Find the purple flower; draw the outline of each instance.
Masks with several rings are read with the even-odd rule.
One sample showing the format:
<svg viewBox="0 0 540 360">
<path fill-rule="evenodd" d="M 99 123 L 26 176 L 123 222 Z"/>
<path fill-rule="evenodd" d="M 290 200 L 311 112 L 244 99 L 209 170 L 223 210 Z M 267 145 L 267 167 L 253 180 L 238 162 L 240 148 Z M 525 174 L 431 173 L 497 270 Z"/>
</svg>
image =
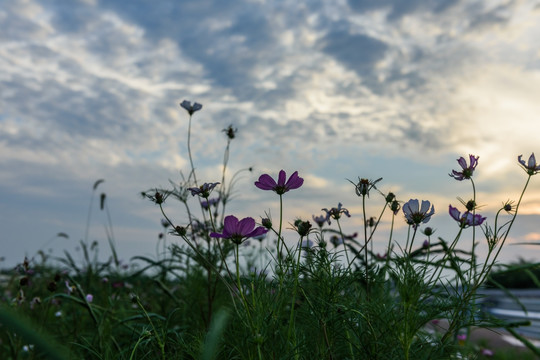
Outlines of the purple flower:
<svg viewBox="0 0 540 360">
<path fill-rule="evenodd" d="M 210 237 L 229 239 L 235 244 L 239 245 L 246 239 L 251 237 L 255 237 L 266 233 L 268 230 L 261 226 L 255 228 L 255 220 L 250 217 L 245 218 L 239 221 L 235 216 L 231 215 L 224 218 L 224 225 L 222 233 L 211 232 Z"/>
<path fill-rule="evenodd" d="M 329 225 L 330 223 L 330 217 L 337 220 L 341 217 L 341 214 L 345 214 L 348 218 L 349 217 L 351 216 L 349 212 L 346 208 L 342 208 L 342 204 L 338 202 L 338 208 L 334 207 L 329 210 L 325 208 L 321 210 L 326 212 L 326 216 L 328 220 Z"/>
<path fill-rule="evenodd" d="M 517 158 L 519 162 L 527 173 L 532 176 L 540 172 L 540 165 L 536 163 L 536 161 L 534 153 L 532 153 L 529 158 L 527 163 L 525 163 L 525 161 L 521 159 L 523 155 L 521 155 Z"/>
<path fill-rule="evenodd" d="M 482 350 L 482 355 L 488 357 L 494 356 L 494 352 L 492 350 L 485 348 L 483 349 Z"/>
<path fill-rule="evenodd" d="M 487 218 L 482 216 L 478 214 L 474 214 L 468 211 L 462 215 L 458 209 L 453 207 L 449 204 L 449 213 L 451 217 L 459 223 L 460 227 L 465 228 L 471 226 L 477 226 L 482 224 Z"/>
<path fill-rule="evenodd" d="M 210 192 L 214 189 L 216 185 L 221 184 L 218 182 L 214 183 L 205 183 L 201 186 L 197 187 L 188 188 L 189 191 L 191 191 L 192 196 L 198 195 L 204 198 L 208 198 L 210 194 Z"/>
<path fill-rule="evenodd" d="M 190 116 L 195 112 L 200 110 L 202 109 L 202 105 L 196 102 L 192 103 L 194 104 L 192 106 L 191 103 L 192 102 L 185 100 L 179 105 L 183 108 L 188 112 Z"/>
<path fill-rule="evenodd" d="M 430 219 L 434 212 L 434 208 L 429 201 L 422 200 L 421 207 L 419 205 L 419 201 L 416 199 L 410 199 L 403 207 L 403 211 L 408 224 L 413 226 L 414 229 L 416 229 L 420 223 L 427 223 Z"/>
<path fill-rule="evenodd" d="M 281 195 L 290 190 L 296 189 L 302 186 L 304 179 L 298 176 L 298 172 L 296 171 L 291 175 L 286 182 L 286 174 L 284 170 L 280 170 L 277 183 L 270 175 L 266 174 L 261 175 L 258 181 L 255 182 L 255 186 L 263 190 L 272 190 Z"/>
<path fill-rule="evenodd" d="M 452 170 L 452 174 L 448 175 L 452 177 L 459 181 L 461 181 L 465 179 L 470 179 L 472 176 L 476 166 L 477 166 L 479 157 L 473 155 L 469 155 L 470 164 L 468 167 L 465 158 L 461 157 L 457 160 L 459 165 L 461 166 L 462 170 L 461 172 L 455 171 L 457 170 Z"/>
<path fill-rule="evenodd" d="M 220 200 L 219 196 L 218 198 L 214 198 L 206 200 L 201 201 L 201 204 L 203 208 L 207 210 L 212 206 L 217 206 Z"/>
<path fill-rule="evenodd" d="M 336 247 L 344 243 L 344 241 L 342 237 L 339 237 L 335 235 L 333 235 L 332 237 L 331 235 L 330 241 L 334 247 Z"/>
<path fill-rule="evenodd" d="M 93 301 L 93 295 L 91 294 L 87 294 L 86 297 L 85 296 L 87 302 L 90 303 Z"/>
<path fill-rule="evenodd" d="M 322 215 L 318 216 L 312 215 L 313 220 L 321 229 L 326 221 L 327 221 L 330 226 L 330 221 L 327 215 Z"/>
</svg>

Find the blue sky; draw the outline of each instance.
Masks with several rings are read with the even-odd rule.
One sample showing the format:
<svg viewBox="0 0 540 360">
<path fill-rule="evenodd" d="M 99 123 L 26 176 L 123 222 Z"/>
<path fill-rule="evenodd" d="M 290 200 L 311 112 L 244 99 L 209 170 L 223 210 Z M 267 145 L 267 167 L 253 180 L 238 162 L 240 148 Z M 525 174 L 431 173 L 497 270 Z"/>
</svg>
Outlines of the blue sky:
<svg viewBox="0 0 540 360">
<path fill-rule="evenodd" d="M 126 260 L 137 254 L 154 254 L 161 217 L 155 206 L 139 197 L 139 191 L 181 180 L 178 172 L 190 170 L 186 149 L 187 114 L 177 105 L 184 99 L 204 104 L 193 120 L 194 159 L 201 181 L 218 182 L 225 141 L 221 130 L 231 123 L 240 130 L 232 145 L 230 173 L 253 165 L 255 171 L 240 180 L 230 211 L 239 216 L 261 217 L 268 210 L 277 215 L 277 198 L 252 186 L 259 174 L 297 171 L 306 179 L 304 187 L 286 195 L 286 220 L 309 217 L 340 202 L 354 214 L 344 226 L 350 231 L 360 231 L 361 203 L 348 179 L 384 177 L 380 189 L 397 193 L 399 200 L 424 199 L 434 202 L 436 235 L 451 239 L 457 229 L 448 216 L 448 204 L 459 205 L 456 196 L 471 198 L 470 183 L 453 181 L 447 174 L 458 165 L 455 160 L 470 153 L 481 156 L 475 177 L 481 209 L 492 222 L 494 212 L 506 199 L 516 200 L 527 177 L 517 164 L 517 155 L 540 151 L 538 139 L 540 103 L 539 1 L 437 1 L 433 0 L 329 1 L 97 1 L 0 0 L 0 221 L 4 264 L 13 264 L 41 249 L 60 255 L 64 248 L 73 251 L 84 234 L 92 186 L 97 179 L 105 179 L 97 191 L 107 193 L 119 253 Z M 540 241 L 540 179 L 533 178 L 510 241 Z M 100 240 L 103 256 L 108 254 L 103 226 L 107 218 L 95 205 L 91 220 L 90 240 Z M 536 247 L 508 246 L 503 258 L 537 259 L 540 254 Z M 179 204 L 168 204 L 168 211 L 180 224 L 187 219 Z M 386 243 L 389 218 L 384 220 L 376 246 Z M 377 197 L 371 199 L 369 216 L 377 214 L 383 202 Z M 70 239 L 53 239 L 58 232 L 68 233 Z"/>
</svg>

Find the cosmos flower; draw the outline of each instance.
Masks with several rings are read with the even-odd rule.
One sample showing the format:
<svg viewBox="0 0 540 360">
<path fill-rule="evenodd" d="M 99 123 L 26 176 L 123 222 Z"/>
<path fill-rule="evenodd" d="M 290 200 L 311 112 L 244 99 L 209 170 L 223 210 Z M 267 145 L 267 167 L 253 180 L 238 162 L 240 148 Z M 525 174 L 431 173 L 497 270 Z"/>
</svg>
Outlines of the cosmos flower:
<svg viewBox="0 0 540 360">
<path fill-rule="evenodd" d="M 200 110 L 202 109 L 202 105 L 196 102 L 193 103 L 193 105 L 191 105 L 191 102 L 184 99 L 182 103 L 180 103 L 180 106 L 186 110 L 190 116 L 195 112 Z"/>
<path fill-rule="evenodd" d="M 323 215 L 318 216 L 312 215 L 312 218 L 315 223 L 321 228 L 323 227 L 324 223 L 328 221 L 329 226 L 330 225 L 330 221 L 328 217 L 329 216 Z"/>
<path fill-rule="evenodd" d="M 328 220 L 329 225 L 330 224 L 330 220 L 328 219 L 332 218 L 338 220 L 341 216 L 341 214 L 345 214 L 348 218 L 349 217 L 351 216 L 349 212 L 346 208 L 343 208 L 341 203 L 338 203 L 338 208 L 334 207 L 329 210 L 325 208 L 321 210 L 326 212 L 326 216 Z"/>
<path fill-rule="evenodd" d="M 216 206 L 216 208 L 220 200 L 219 196 L 218 198 L 214 198 L 206 200 L 201 201 L 201 204 L 203 208 L 207 210 L 212 206 Z"/>
<path fill-rule="evenodd" d="M 459 165 L 461 166 L 462 170 L 461 172 L 455 171 L 457 170 L 452 170 L 452 174 L 448 175 L 459 181 L 461 181 L 465 179 L 469 179 L 471 178 L 476 167 L 477 166 L 479 157 L 473 155 L 469 155 L 469 158 L 470 164 L 468 167 L 465 158 L 461 157 L 457 160 Z"/>
<path fill-rule="evenodd" d="M 487 218 L 482 216 L 478 214 L 474 214 L 468 211 L 462 215 L 458 209 L 453 207 L 449 204 L 449 213 L 452 218 L 457 221 L 462 228 L 465 228 L 471 226 L 477 226 L 482 224 Z"/>
<path fill-rule="evenodd" d="M 212 190 L 219 184 L 221 183 L 217 182 L 215 183 L 205 183 L 201 186 L 197 187 L 188 188 L 189 191 L 191 191 L 192 196 L 198 195 L 204 198 L 208 198 Z"/>
<path fill-rule="evenodd" d="M 261 226 L 255 228 L 255 220 L 250 217 L 245 218 L 239 221 L 235 216 L 231 215 L 224 218 L 224 225 L 222 233 L 211 232 L 210 236 L 216 238 L 222 238 L 231 240 L 235 244 L 239 245 L 248 238 L 253 237 L 259 236 L 266 233 L 268 230 Z"/>
<path fill-rule="evenodd" d="M 272 190 L 281 195 L 290 190 L 297 189 L 303 185 L 304 179 L 298 176 L 298 172 L 296 171 L 291 175 L 286 182 L 286 174 L 284 170 L 280 170 L 277 183 L 270 175 L 266 174 L 261 175 L 255 183 L 256 187 L 262 190 Z"/>
<path fill-rule="evenodd" d="M 416 199 L 411 199 L 403 205 L 403 210 L 407 224 L 412 225 L 415 230 L 419 224 L 428 222 L 434 213 L 434 208 L 429 201 L 422 200 L 421 207 L 419 205 L 419 201 Z"/>
<path fill-rule="evenodd" d="M 532 153 L 529 158 L 527 164 L 522 158 L 523 155 L 518 156 L 518 161 L 522 166 L 527 173 L 532 176 L 540 172 L 540 165 L 536 163 L 536 161 L 534 153 Z"/>
</svg>

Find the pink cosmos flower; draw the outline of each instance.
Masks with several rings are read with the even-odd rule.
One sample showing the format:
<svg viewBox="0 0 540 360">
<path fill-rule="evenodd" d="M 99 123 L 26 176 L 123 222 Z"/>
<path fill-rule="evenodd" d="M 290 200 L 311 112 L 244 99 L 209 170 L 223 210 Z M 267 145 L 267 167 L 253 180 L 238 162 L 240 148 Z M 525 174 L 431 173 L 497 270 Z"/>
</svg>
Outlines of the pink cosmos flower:
<svg viewBox="0 0 540 360">
<path fill-rule="evenodd" d="M 284 170 L 280 170 L 277 183 L 270 175 L 266 174 L 261 175 L 256 183 L 255 181 L 255 186 L 263 190 L 272 190 L 281 195 L 290 190 L 297 189 L 303 185 L 304 179 L 298 176 L 298 172 L 296 171 L 291 175 L 286 182 L 286 174 Z"/>
<path fill-rule="evenodd" d="M 468 211 L 462 215 L 458 209 L 453 207 L 449 204 L 449 213 L 452 218 L 458 222 L 461 227 L 465 228 L 471 226 L 477 226 L 482 224 L 487 218 L 478 214 L 474 214 Z"/>
<path fill-rule="evenodd" d="M 522 158 L 523 155 L 518 156 L 518 160 L 519 162 L 527 173 L 532 176 L 540 172 L 540 165 L 536 163 L 536 161 L 534 153 L 532 153 L 529 158 L 527 164 Z"/>
<path fill-rule="evenodd" d="M 230 215 L 224 218 L 224 225 L 222 233 L 211 232 L 210 236 L 216 238 L 222 238 L 231 240 L 235 244 L 239 245 L 248 238 L 253 237 L 259 236 L 269 231 L 261 226 L 255 228 L 255 220 L 250 217 L 245 218 L 239 221 L 234 215 Z"/>
<path fill-rule="evenodd" d="M 457 170 L 452 170 L 452 174 L 448 175 L 452 177 L 459 181 L 461 181 L 465 179 L 469 179 L 471 178 L 476 167 L 477 166 L 479 157 L 473 155 L 469 155 L 469 158 L 470 164 L 468 167 L 465 158 L 461 157 L 457 160 L 459 165 L 461 166 L 462 170 L 461 172 L 455 171 Z"/>
</svg>

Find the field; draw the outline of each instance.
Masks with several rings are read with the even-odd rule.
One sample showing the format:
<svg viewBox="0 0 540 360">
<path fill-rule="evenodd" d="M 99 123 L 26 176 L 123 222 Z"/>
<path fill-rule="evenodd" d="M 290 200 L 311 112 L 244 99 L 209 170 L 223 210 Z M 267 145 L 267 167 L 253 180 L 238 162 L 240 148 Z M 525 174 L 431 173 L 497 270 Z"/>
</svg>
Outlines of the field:
<svg viewBox="0 0 540 360">
<path fill-rule="evenodd" d="M 461 157 L 450 176 L 471 186 L 471 197 L 458 208 L 449 206 L 448 219 L 456 225 L 456 234 L 436 236 L 428 225 L 434 209 L 428 200 L 401 200 L 394 193 L 384 192 L 382 179 L 350 179 L 351 189 L 363 204 L 364 226 L 355 234 L 344 234 L 340 223 L 351 215 L 341 204 L 326 209 L 311 219 L 283 219 L 283 209 L 287 204 L 287 193 L 303 187 L 305 181 L 297 171 L 290 174 L 276 168 L 277 178 L 263 173 L 253 185 L 275 199 L 278 218 L 239 218 L 226 212 L 238 174 L 227 175 L 229 149 L 238 129 L 229 126 L 223 130 L 226 141 L 222 173 L 216 175 L 219 182 L 201 183 L 197 177 L 190 150 L 191 132 L 187 137 L 191 169 L 181 182 L 171 184 L 172 188 L 156 188 L 143 191 L 142 195 L 162 211 L 163 231 L 155 258 L 139 256 L 131 259 L 138 267 L 120 263 L 111 230 L 107 232 L 111 256 L 107 261 L 97 260 L 98 244 L 81 240 L 84 261 L 77 261 L 67 251 L 62 259 L 54 261 L 41 252 L 41 258 L 25 259 L 15 268 L 3 270 L 0 291 L 0 358 L 5 359 L 419 359 L 451 359 L 516 358 L 516 349 L 491 349 L 481 342 L 470 341 L 471 331 L 478 328 L 512 328 L 516 324 L 510 324 L 481 312 L 479 292 L 488 280 L 494 286 L 504 287 L 493 275 L 498 257 L 517 217 L 522 199 L 531 180 L 540 170 L 533 153 L 526 162 L 519 156 L 518 161 L 526 173 L 520 199 L 503 203 L 495 218 L 488 221 L 477 210 L 474 176 L 478 162 L 478 156 Z M 397 245 L 390 228 L 386 253 L 380 254 L 371 251 L 371 242 L 384 215 L 408 223 L 408 236 Z M 189 222 L 179 224 L 166 213 L 164 204 L 183 207 Z M 512 272 L 517 266 L 532 279 L 533 284 L 540 284 L 534 271 L 538 264 L 508 266 L 503 272 Z M 522 338 L 527 351 L 520 350 L 520 358 L 540 356 L 540 350 Z M 366 202 L 381 204 L 379 217 L 366 218 Z M 181 105 L 189 114 L 189 122 L 202 105 L 185 101 Z M 467 251 L 457 246 L 464 233 L 473 239 Z M 480 240 L 488 243 L 488 253 L 480 256 L 475 249 Z M 283 228 L 294 227 L 296 239 L 284 239 Z M 433 332 L 433 325 L 442 321 L 447 325 Z M 91 190 L 96 195 L 100 183 L 98 179 Z M 103 195 L 99 204 L 101 210 L 106 209 Z"/>
</svg>

